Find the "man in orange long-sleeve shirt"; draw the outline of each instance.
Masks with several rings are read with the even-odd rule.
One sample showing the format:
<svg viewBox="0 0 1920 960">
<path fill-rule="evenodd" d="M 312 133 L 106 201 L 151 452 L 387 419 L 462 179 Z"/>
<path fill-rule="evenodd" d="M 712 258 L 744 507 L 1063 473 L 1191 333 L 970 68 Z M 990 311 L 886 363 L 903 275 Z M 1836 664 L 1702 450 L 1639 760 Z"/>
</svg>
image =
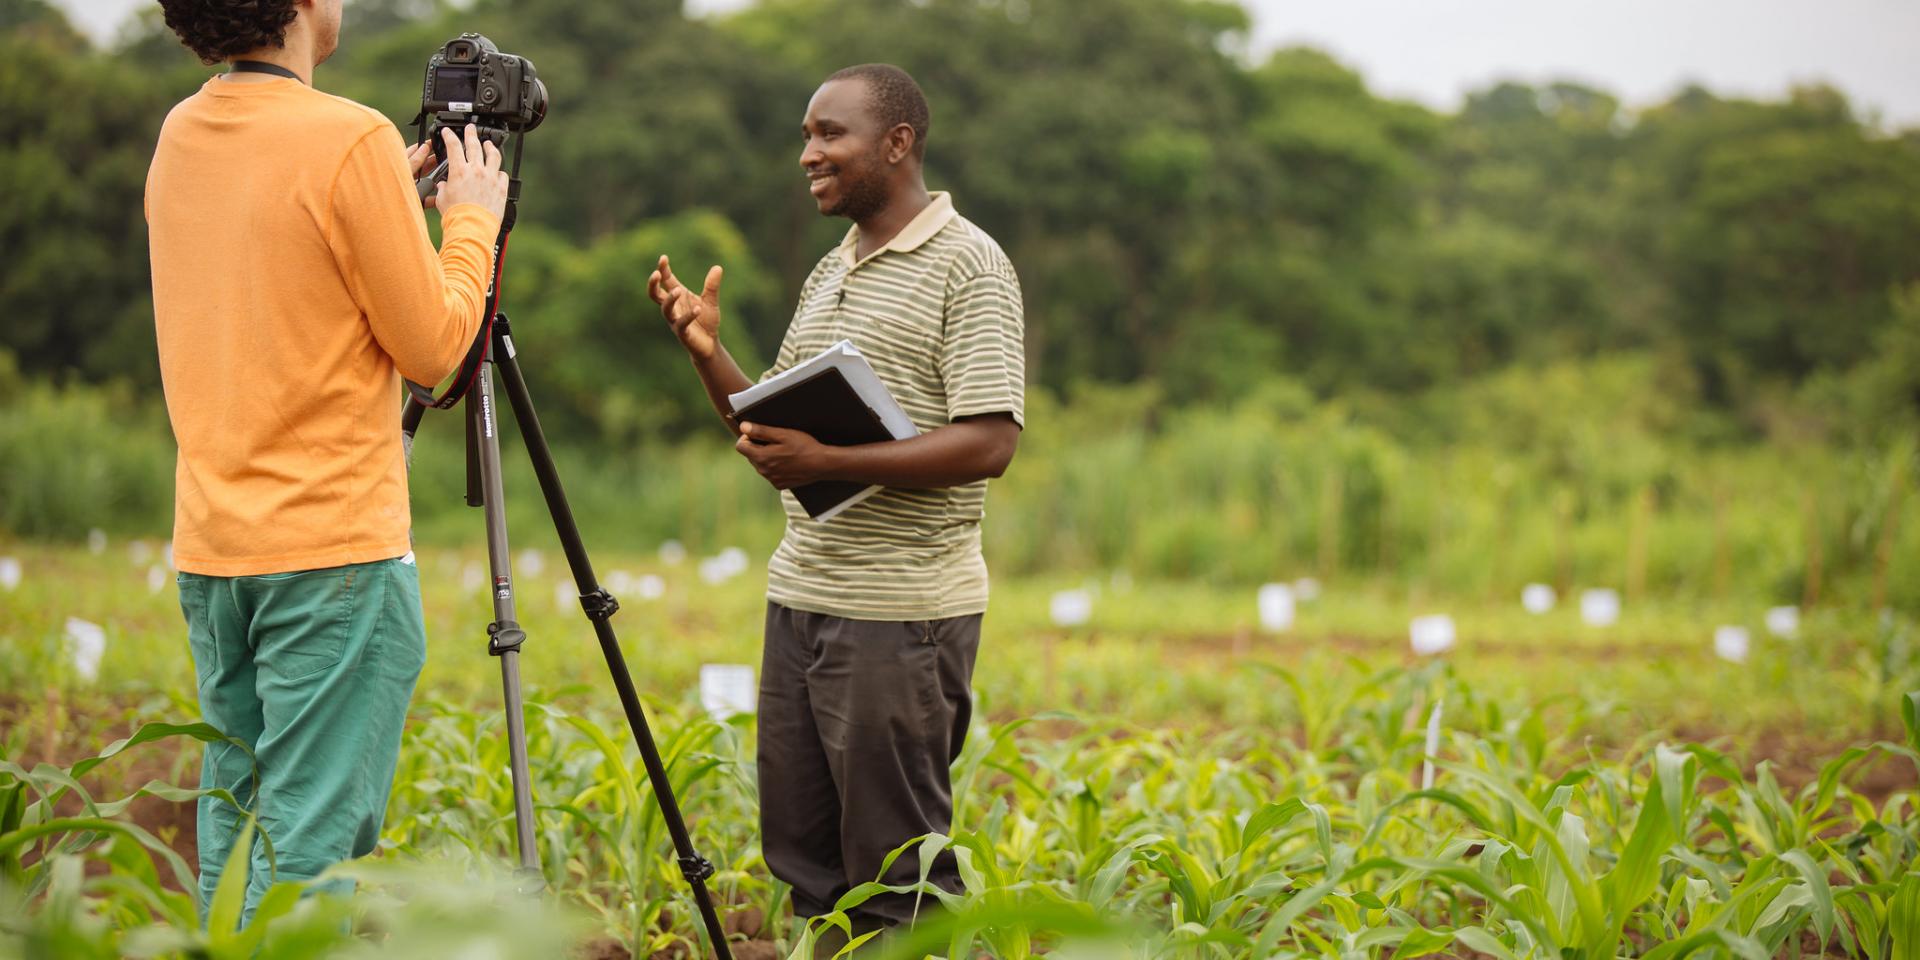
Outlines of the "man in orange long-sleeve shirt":
<svg viewBox="0 0 1920 960">
<path fill-rule="evenodd" d="M 436 197 L 444 238 L 436 256 L 412 181 L 432 158 L 424 143 L 409 153 L 393 124 L 370 108 L 311 89 L 312 71 L 336 47 L 342 0 L 160 0 L 169 26 L 205 62 L 232 65 L 171 111 L 160 133 L 145 192 L 159 361 L 178 454 L 174 553 L 203 716 L 253 752 L 225 743 L 207 747 L 202 785 L 227 789 L 251 810 L 272 842 L 275 870 L 263 845 L 252 849 L 246 916 L 275 879 L 312 879 L 334 863 L 370 852 L 378 838 L 408 703 L 425 657 L 424 623 L 409 542 L 410 519 L 400 429 L 400 377 L 433 384 L 455 368 L 479 328 L 508 184 L 494 146 L 446 133 L 449 172 Z M 206 798 L 197 815 L 202 903 L 211 898 L 246 817 L 228 803 Z"/>
</svg>

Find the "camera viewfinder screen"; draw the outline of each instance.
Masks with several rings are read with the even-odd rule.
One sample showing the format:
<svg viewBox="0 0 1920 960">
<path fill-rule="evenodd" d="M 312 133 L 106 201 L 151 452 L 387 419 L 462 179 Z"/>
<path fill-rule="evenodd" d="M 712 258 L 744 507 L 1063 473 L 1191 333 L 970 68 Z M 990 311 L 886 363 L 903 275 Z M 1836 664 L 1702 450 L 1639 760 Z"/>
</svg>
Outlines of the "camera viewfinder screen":
<svg viewBox="0 0 1920 960">
<path fill-rule="evenodd" d="M 478 67 L 465 67 L 443 66 L 436 70 L 433 94 L 433 99 L 442 102 L 471 102 L 475 99 L 478 71 Z"/>
</svg>

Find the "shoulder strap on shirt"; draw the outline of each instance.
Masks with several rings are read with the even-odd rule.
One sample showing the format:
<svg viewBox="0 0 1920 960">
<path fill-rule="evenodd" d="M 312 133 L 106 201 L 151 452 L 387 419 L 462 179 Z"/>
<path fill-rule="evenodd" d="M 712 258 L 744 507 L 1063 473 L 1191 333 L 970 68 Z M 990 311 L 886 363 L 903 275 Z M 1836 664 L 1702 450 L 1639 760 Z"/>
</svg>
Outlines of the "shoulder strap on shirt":
<svg viewBox="0 0 1920 960">
<path fill-rule="evenodd" d="M 295 80 L 304 83 L 301 77 L 293 71 L 280 65 L 254 60 L 237 60 L 232 62 L 231 73 L 256 73 L 273 75 Z"/>
</svg>

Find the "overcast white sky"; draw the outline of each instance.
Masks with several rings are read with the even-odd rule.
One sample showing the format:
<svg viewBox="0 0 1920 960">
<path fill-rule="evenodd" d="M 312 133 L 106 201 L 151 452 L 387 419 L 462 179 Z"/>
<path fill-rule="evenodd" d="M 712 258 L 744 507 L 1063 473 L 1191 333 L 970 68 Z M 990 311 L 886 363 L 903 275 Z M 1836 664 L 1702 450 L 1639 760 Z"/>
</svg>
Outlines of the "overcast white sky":
<svg viewBox="0 0 1920 960">
<path fill-rule="evenodd" d="M 1254 51 L 1297 42 L 1321 46 L 1358 69 L 1377 93 L 1418 100 L 1446 110 L 1457 106 L 1463 93 L 1507 76 L 1530 81 L 1571 78 L 1614 92 L 1636 106 L 1656 102 L 1687 81 L 1697 81 L 1724 93 L 1775 98 L 1795 82 L 1826 81 L 1844 90 L 1865 113 L 1878 114 L 1888 126 L 1920 126 L 1920 0 L 1448 0 L 1245 0 L 1255 17 Z M 130 11 L 155 0 L 55 0 L 95 37 L 108 40 Z M 743 0 L 687 0 L 694 12 L 739 8 Z"/>
</svg>

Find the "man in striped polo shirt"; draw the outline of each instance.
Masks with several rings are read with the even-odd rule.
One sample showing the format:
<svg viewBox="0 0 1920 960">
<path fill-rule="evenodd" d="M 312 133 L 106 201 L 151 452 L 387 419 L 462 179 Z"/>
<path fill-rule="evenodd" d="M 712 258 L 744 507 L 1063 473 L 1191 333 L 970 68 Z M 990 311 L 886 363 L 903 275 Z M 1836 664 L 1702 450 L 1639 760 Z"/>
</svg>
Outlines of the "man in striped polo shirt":
<svg viewBox="0 0 1920 960">
<path fill-rule="evenodd" d="M 949 195 L 927 192 L 921 172 L 930 114 L 919 86 L 897 67 L 869 64 L 838 71 L 817 90 L 807 107 L 801 161 L 820 212 L 855 224 L 806 280 L 770 377 L 846 338 L 852 341 L 922 432 L 913 439 L 851 447 L 829 447 L 800 432 L 731 421 L 726 397 L 751 383 L 717 340 L 721 267 L 713 266 L 698 294 L 677 282 L 664 255 L 649 282 L 650 293 L 688 352 L 714 406 L 737 433 L 737 450 L 778 490 L 828 478 L 887 488 L 828 522 L 812 521 L 791 494 L 783 495 L 788 531 L 770 561 L 758 744 L 764 854 L 773 874 L 793 885 L 796 916 L 825 914 L 850 887 L 878 878 L 884 856 L 911 837 L 951 829 L 950 766 L 961 748 L 971 714 L 970 682 L 989 588 L 979 533 L 988 478 L 1001 476 L 1014 454 L 1023 419 L 1024 358 L 1022 297 L 1012 264 L 992 238 L 956 213 Z M 915 898 L 889 895 L 871 899 L 854 910 L 855 933 L 912 920 Z M 919 857 L 904 856 L 881 879 L 898 885 L 917 880 Z M 943 853 L 931 878 L 947 889 L 960 889 L 953 857 Z"/>
</svg>

